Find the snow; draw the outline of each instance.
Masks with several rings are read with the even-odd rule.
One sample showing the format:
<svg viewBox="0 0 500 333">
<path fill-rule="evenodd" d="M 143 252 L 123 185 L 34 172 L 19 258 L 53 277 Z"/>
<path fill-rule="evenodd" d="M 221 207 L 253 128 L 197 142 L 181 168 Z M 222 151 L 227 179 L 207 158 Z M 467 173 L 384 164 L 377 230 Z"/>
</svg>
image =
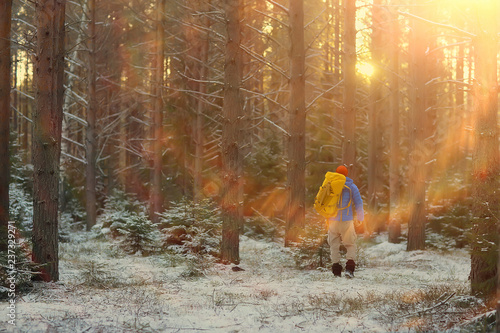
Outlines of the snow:
<svg viewBox="0 0 500 333">
<path fill-rule="evenodd" d="M 297 270 L 290 250 L 276 243 L 241 236 L 240 249 L 242 271 L 233 271 L 234 265 L 223 265 L 195 258 L 187 262 L 175 254 L 160 254 L 148 257 L 125 255 L 106 241 L 85 238 L 61 245 L 60 283 L 35 283 L 33 289 L 16 300 L 17 317 L 15 328 L 5 321 L 1 322 L 0 331 L 17 332 L 182 332 L 186 331 L 233 332 L 412 332 L 427 330 L 460 332 L 460 321 L 473 317 L 471 309 L 480 305 L 479 301 L 468 295 L 469 256 L 466 250 L 432 250 L 407 252 L 405 243 L 391 245 L 382 234 L 376 241 L 367 242 L 360 239 L 358 267 L 354 279 L 334 278 L 329 269 Z M 0 305 L 5 309 L 9 305 L 5 302 Z M 5 311 L 1 318 L 8 318 Z"/>
</svg>

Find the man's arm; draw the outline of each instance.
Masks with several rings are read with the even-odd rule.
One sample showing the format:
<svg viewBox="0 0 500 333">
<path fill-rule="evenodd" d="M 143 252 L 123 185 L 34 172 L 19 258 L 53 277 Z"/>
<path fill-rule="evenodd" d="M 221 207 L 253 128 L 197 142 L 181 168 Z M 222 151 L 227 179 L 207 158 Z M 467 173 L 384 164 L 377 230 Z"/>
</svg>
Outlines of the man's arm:
<svg viewBox="0 0 500 333">
<path fill-rule="evenodd" d="M 357 218 L 360 221 L 364 221 L 364 216 L 363 203 L 359 190 L 355 184 L 352 184 L 352 189 L 353 202 L 355 207 Z"/>
</svg>

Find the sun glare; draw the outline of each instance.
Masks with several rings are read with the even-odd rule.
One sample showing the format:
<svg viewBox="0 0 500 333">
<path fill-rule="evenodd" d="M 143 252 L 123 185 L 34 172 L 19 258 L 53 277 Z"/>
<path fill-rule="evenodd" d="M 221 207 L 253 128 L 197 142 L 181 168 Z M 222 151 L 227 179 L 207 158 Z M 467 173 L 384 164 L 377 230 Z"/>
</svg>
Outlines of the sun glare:
<svg viewBox="0 0 500 333">
<path fill-rule="evenodd" d="M 371 77 L 373 75 L 374 71 L 374 67 L 370 64 L 366 62 L 358 62 L 356 66 L 358 73 L 359 73 L 367 77 Z"/>
</svg>

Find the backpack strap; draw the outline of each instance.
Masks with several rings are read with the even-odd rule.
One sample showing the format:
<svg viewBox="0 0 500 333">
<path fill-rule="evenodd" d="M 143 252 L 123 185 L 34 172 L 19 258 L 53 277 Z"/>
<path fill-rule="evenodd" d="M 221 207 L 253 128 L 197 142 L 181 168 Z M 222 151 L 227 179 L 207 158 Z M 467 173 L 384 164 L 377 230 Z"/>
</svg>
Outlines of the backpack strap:
<svg viewBox="0 0 500 333">
<path fill-rule="evenodd" d="M 344 188 L 347 188 L 349 191 L 349 201 L 347 205 L 348 206 L 343 207 L 339 207 L 338 209 L 339 213 L 343 213 L 340 211 L 343 211 L 347 209 L 351 206 L 352 200 L 352 191 L 348 186 L 344 185 Z M 341 199 L 339 203 L 341 206 L 342 202 L 343 196 L 341 196 Z"/>
</svg>

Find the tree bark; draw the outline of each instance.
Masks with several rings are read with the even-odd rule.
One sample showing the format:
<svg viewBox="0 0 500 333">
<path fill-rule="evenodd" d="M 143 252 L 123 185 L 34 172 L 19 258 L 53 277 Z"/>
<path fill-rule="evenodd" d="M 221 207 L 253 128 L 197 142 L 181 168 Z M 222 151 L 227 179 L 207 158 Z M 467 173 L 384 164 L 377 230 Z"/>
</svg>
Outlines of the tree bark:
<svg viewBox="0 0 500 333">
<path fill-rule="evenodd" d="M 500 169 L 498 117 L 497 45 L 498 41 L 497 32 L 498 5 L 496 0 L 487 0 L 487 6 L 484 2 L 477 6 L 477 35 L 474 46 L 475 83 L 474 88 L 474 140 L 472 193 L 473 203 L 472 213 L 473 219 L 473 238 L 471 248 L 471 287 L 472 293 L 486 297 L 494 296 L 496 291 L 496 280 L 498 256 L 498 228 L 500 212 L 500 197 L 498 193 L 500 186 Z"/>
<path fill-rule="evenodd" d="M 33 108 L 32 103 L 26 103 L 25 100 L 22 104 L 21 111 L 24 115 L 23 120 L 21 123 L 21 129 L 22 134 L 21 145 L 21 150 L 23 151 L 22 160 L 24 164 L 32 163 L 31 151 L 29 148 L 29 142 L 32 142 L 33 133 L 32 132 L 32 123 L 27 119 L 32 119 L 33 115 Z M 29 65 L 30 64 L 26 63 L 25 72 L 25 76 L 23 84 L 24 93 L 27 93 L 28 87 L 33 84 L 30 82 L 29 69 Z"/>
<path fill-rule="evenodd" d="M 8 0 L 0 2 L 0 158 L 3 162 L 0 165 L 0 235 L 1 239 L 0 244 L 0 251 L 7 250 L 7 233 L 9 217 L 9 187 L 10 169 L 9 146 L 10 103 L 11 65 L 11 53 L 10 40 L 11 22 L 12 0 Z"/>
<path fill-rule="evenodd" d="M 158 213 L 162 212 L 163 202 L 163 197 L 161 188 L 162 180 L 162 162 L 163 140 L 163 97 L 164 57 L 164 43 L 165 35 L 163 23 L 165 12 L 165 0 L 158 0 L 156 30 L 156 67 L 154 85 L 155 83 L 155 108 L 152 115 L 153 145 L 153 166 L 152 181 L 150 197 L 151 204 L 150 218 L 153 223 L 159 223 L 159 218 Z"/>
<path fill-rule="evenodd" d="M 356 111 L 355 107 L 356 91 L 356 29 L 355 25 L 356 15 L 356 7 L 355 0 L 345 0 L 344 5 L 344 15 L 345 19 L 344 34 L 344 53 L 343 68 L 344 74 L 343 129 L 342 162 L 348 167 L 351 178 L 355 178 L 357 174 L 357 169 L 355 165 L 356 161 L 356 139 L 355 135 L 356 125 Z"/>
<path fill-rule="evenodd" d="M 64 60 L 64 34 L 65 0 L 40 0 L 35 3 L 35 12 L 37 33 L 36 46 L 36 56 L 34 65 L 35 87 L 35 111 L 33 117 L 33 205 L 34 209 L 32 238 L 33 246 L 32 257 L 33 261 L 42 265 L 41 278 L 46 281 L 55 281 L 59 280 L 58 261 L 58 211 L 59 195 L 58 190 L 63 98 Z"/>
<path fill-rule="evenodd" d="M 336 84 L 342 80 L 341 59 L 341 48 L 342 36 L 341 31 L 342 5 L 341 0 L 332 0 L 332 5 L 334 8 L 333 15 L 335 20 L 334 31 L 335 40 L 334 41 L 334 50 L 335 54 L 334 65 L 334 83 Z"/>
<path fill-rule="evenodd" d="M 240 50 L 240 13 L 241 7 L 239 0 L 225 0 L 225 9 L 227 35 L 224 76 L 225 81 L 224 90 L 223 115 L 222 144 L 222 175 L 223 183 L 222 212 L 223 224 L 222 228 L 221 259 L 223 263 L 239 263 L 239 233 L 242 217 L 239 207 L 242 203 L 240 196 L 240 176 L 242 159 L 240 149 L 240 133 L 242 110 L 242 105 L 240 96 L 241 78 L 241 68 L 242 64 Z"/>
<path fill-rule="evenodd" d="M 383 154 L 384 156 L 382 136 L 383 135 L 382 122 L 384 110 L 382 103 L 382 99 L 383 75 L 382 71 L 383 51 L 382 20 L 383 18 L 381 4 L 381 0 L 374 0 L 372 7 L 372 42 L 371 46 L 372 64 L 375 69 L 373 74 L 370 79 L 369 129 L 368 166 L 368 204 L 369 220 L 367 224 L 370 232 L 379 232 L 385 230 L 385 221 L 380 211 L 380 201 L 383 194 Z"/>
<path fill-rule="evenodd" d="M 67 71 L 72 74 L 67 77 L 66 86 L 66 92 L 64 96 L 63 105 L 62 135 L 61 148 L 60 172 L 62 177 L 60 187 L 60 208 L 63 212 L 67 206 L 66 197 L 64 194 L 66 189 L 65 180 L 67 176 L 66 169 L 70 164 L 70 155 L 76 156 L 73 153 L 74 145 L 71 145 L 69 139 L 73 140 L 75 135 L 72 131 L 68 115 L 70 112 L 70 108 L 71 104 L 74 100 L 71 93 L 77 84 L 79 77 L 76 75 L 77 69 L 81 64 L 79 57 L 80 48 L 74 48 L 70 54 L 66 58 L 70 65 Z M 86 21 L 87 15 L 87 5 L 84 3 L 80 19 L 79 33 L 75 43 L 75 45 L 80 45 L 85 37 L 86 37 L 84 31 L 88 23 Z"/>
<path fill-rule="evenodd" d="M 204 97 L 207 91 L 208 58 L 209 48 L 209 35 L 208 30 L 205 33 L 201 32 L 199 39 L 200 44 L 198 49 L 200 54 L 198 54 L 200 61 L 197 67 L 198 81 L 197 88 L 200 96 L 198 98 L 196 108 L 196 115 L 194 123 L 195 139 L 194 137 L 195 151 L 193 193 L 193 198 L 195 202 L 199 202 L 203 197 L 202 187 L 203 185 L 203 179 L 202 175 L 203 169 L 204 142 L 205 142 L 203 134 L 204 123 L 203 118 L 204 108 L 206 106 Z M 209 28 L 209 22 L 208 18 L 204 17 L 201 22 L 203 27 Z"/>
<path fill-rule="evenodd" d="M 389 76 L 390 94 L 390 109 L 391 125 L 390 148 L 389 186 L 390 188 L 390 212 L 388 233 L 389 231 L 388 241 L 392 243 L 399 243 L 401 235 L 401 225 L 400 217 L 398 213 L 398 208 L 400 204 L 400 189 L 399 191 L 400 181 L 399 173 L 400 167 L 400 151 L 399 147 L 400 143 L 399 126 L 399 49 L 399 25 L 396 12 L 393 16 L 390 46 L 391 50 L 390 63 L 391 68 Z"/>
<path fill-rule="evenodd" d="M 292 242 L 297 242 L 305 223 L 305 125 L 306 121 L 305 102 L 305 59 L 304 36 L 304 21 L 303 0 L 291 0 L 289 9 L 290 25 L 290 40 L 291 44 L 290 59 L 290 66 L 291 70 L 290 81 L 289 131 L 288 148 L 287 187 L 288 193 L 285 238 L 285 246 L 290 246 Z"/>
<path fill-rule="evenodd" d="M 96 25 L 96 15 L 95 0 L 89 0 L 88 6 L 89 12 L 89 21 L 88 32 L 89 36 L 88 57 L 88 92 L 89 98 L 86 121 L 87 120 L 85 147 L 86 151 L 86 226 L 88 232 L 96 223 L 97 212 L 96 205 L 96 150 L 97 142 L 95 130 L 96 124 L 97 103 L 96 88 Z"/>
<path fill-rule="evenodd" d="M 425 249 L 426 204 L 426 162 L 425 157 L 428 156 L 424 142 L 426 126 L 431 126 L 426 121 L 425 87 L 426 79 L 424 74 L 426 73 L 426 47 L 424 27 L 422 20 L 417 19 L 413 19 L 412 24 L 411 51 L 411 69 L 413 84 L 413 92 L 411 98 L 411 110 L 409 127 L 410 131 L 409 181 L 409 205 L 408 238 L 407 251 Z M 416 4 L 415 15 L 421 17 L 422 9 Z"/>
</svg>

